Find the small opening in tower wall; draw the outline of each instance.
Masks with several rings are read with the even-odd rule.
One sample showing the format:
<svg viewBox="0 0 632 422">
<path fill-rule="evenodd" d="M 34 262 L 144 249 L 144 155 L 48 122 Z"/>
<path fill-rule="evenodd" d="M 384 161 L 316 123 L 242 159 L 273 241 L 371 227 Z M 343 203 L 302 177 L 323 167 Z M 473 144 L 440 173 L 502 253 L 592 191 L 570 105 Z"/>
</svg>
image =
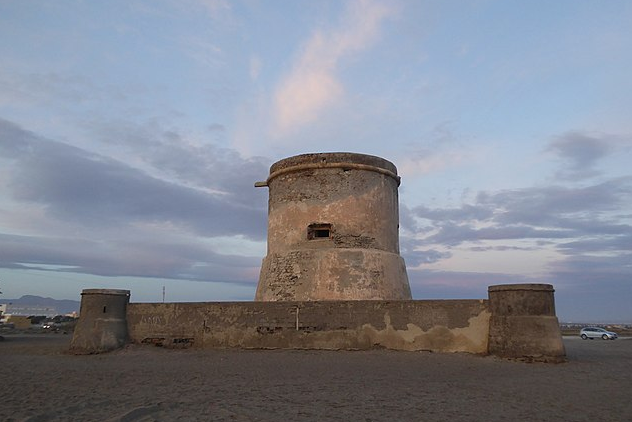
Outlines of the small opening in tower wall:
<svg viewBox="0 0 632 422">
<path fill-rule="evenodd" d="M 316 224 L 311 224 L 308 226 L 307 235 L 308 240 L 323 239 L 330 238 L 331 232 L 331 224 L 325 223 L 320 223 Z"/>
</svg>

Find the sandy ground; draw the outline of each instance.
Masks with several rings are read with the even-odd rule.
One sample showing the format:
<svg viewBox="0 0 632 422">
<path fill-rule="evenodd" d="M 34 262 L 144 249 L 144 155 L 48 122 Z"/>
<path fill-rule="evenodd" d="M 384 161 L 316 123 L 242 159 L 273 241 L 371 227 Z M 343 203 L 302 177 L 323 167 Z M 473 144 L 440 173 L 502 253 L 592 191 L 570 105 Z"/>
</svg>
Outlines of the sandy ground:
<svg viewBox="0 0 632 422">
<path fill-rule="evenodd" d="M 150 346 L 132 346 L 106 355 L 74 356 L 66 354 L 70 335 L 8 335 L 0 345 L 0 421 L 303 421 L 534 421 L 632 421 L 632 339 L 582 341 L 574 338 L 565 338 L 569 362 L 562 364 L 523 363 L 465 354 L 445 354 L 377 350 L 349 352 L 303 351 L 167 350 Z"/>
</svg>

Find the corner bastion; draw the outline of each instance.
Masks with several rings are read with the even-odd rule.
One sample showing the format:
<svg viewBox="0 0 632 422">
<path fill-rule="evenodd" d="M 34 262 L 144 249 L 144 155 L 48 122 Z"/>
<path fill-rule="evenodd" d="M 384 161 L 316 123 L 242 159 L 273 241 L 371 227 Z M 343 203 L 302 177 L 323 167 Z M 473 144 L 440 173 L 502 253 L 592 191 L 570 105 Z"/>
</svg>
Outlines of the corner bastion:
<svg viewBox="0 0 632 422">
<path fill-rule="evenodd" d="M 81 297 L 80 317 L 74 331 L 70 349 L 74 354 L 86 354 L 106 352 L 122 347 L 128 340 L 128 333 L 127 310 L 130 294 L 130 290 L 102 289 L 83 289 Z"/>
<path fill-rule="evenodd" d="M 397 188 L 400 182 L 395 165 L 378 157 L 348 153 L 300 154 L 272 165 L 268 179 L 255 185 L 270 188 L 268 236 L 268 253 L 264 259 L 255 302 L 129 303 L 129 290 L 88 289 L 83 291 L 80 316 L 71 345 L 72 353 L 101 353 L 132 343 L 175 348 L 208 348 L 361 350 L 375 348 L 414 351 L 461 352 L 558 363 L 566 358 L 555 310 L 553 285 L 547 284 L 513 284 L 490 286 L 487 299 L 449 300 L 412 300 L 403 258 L 399 257 Z"/>
</svg>

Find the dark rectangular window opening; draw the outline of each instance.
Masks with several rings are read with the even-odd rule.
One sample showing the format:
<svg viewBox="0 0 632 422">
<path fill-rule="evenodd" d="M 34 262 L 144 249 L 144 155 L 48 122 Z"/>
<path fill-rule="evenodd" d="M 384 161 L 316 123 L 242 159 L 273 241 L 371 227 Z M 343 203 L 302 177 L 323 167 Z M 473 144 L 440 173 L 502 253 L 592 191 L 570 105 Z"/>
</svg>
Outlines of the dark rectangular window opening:
<svg viewBox="0 0 632 422">
<path fill-rule="evenodd" d="M 107 306 L 103 306 L 103 313 L 106 313 L 107 309 Z"/>
<path fill-rule="evenodd" d="M 323 239 L 327 239 L 331 237 L 331 224 L 325 223 L 320 223 L 316 224 L 311 224 L 308 226 L 307 235 L 308 240 Z"/>
<path fill-rule="evenodd" d="M 314 237 L 317 238 L 328 238 L 330 235 L 330 231 L 327 229 L 318 229 L 314 231 Z"/>
</svg>

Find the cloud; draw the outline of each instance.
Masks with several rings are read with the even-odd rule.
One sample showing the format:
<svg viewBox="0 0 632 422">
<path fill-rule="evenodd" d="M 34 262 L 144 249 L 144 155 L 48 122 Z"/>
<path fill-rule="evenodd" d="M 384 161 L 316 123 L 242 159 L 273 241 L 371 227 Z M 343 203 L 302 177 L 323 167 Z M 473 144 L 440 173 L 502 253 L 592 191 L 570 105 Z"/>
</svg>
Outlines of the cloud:
<svg viewBox="0 0 632 422">
<path fill-rule="evenodd" d="M 592 318 L 590 311 L 582 314 L 577 305 L 591 310 L 590 300 L 578 293 L 584 289 L 600 289 L 599 297 L 608 297 L 622 309 L 626 309 L 620 298 L 620 292 L 630 291 L 629 282 L 632 271 L 630 251 L 632 247 L 632 219 L 620 211 L 629 208 L 632 203 L 632 177 L 621 177 L 582 187 L 547 186 L 505 190 L 479 193 L 472 202 L 453 208 L 414 207 L 406 212 L 409 227 L 415 227 L 414 231 L 405 231 L 402 237 L 402 254 L 406 260 L 411 284 L 415 297 L 422 298 L 440 294 L 452 297 L 459 292 L 484 293 L 486 285 L 504 283 L 551 283 L 563 290 L 566 295 L 560 302 L 563 316 L 575 319 Z M 483 268 L 476 265 L 476 254 L 481 254 L 480 261 L 493 263 L 495 259 L 500 260 L 497 267 L 518 268 L 526 262 L 531 270 L 520 274 L 491 274 L 472 271 L 468 272 L 467 268 Z M 465 271 L 452 271 L 457 266 Z"/>
<path fill-rule="evenodd" d="M 558 177 L 571 180 L 588 178 L 596 176 L 601 173 L 595 168 L 599 161 L 616 150 L 618 141 L 615 137 L 602 134 L 592 134 L 576 131 L 571 131 L 557 137 L 550 142 L 546 150 L 559 156 L 565 164 L 565 168 L 558 173 Z"/>
<path fill-rule="evenodd" d="M 212 124 L 207 126 L 207 130 L 210 132 L 224 132 L 226 129 L 224 125 L 216 123 L 214 123 Z"/>
<path fill-rule="evenodd" d="M 629 304 L 632 296 L 632 264 L 632 255 L 628 250 L 619 253 L 605 255 L 599 251 L 599 255 L 576 254 L 549 264 L 549 278 L 556 286 L 556 303 L 557 313 L 565 319 L 574 321 L 623 322 L 629 323 L 632 319 L 632 309 Z"/>
<path fill-rule="evenodd" d="M 475 272 L 463 272 L 441 270 L 419 269 L 408 269 L 408 274 L 414 298 L 436 298 L 445 299 L 466 298 L 470 299 L 475 298 L 486 298 L 488 286 L 497 284 L 520 283 L 532 283 L 537 281 L 529 277 L 522 275 Z"/>
<path fill-rule="evenodd" d="M 7 155 L 12 155 L 18 159 L 10 184 L 15 199 L 25 202 L 43 203 L 56 218 L 92 224 L 129 224 L 135 221 L 166 221 L 178 224 L 197 233 L 210 236 L 239 234 L 258 239 L 264 238 L 264 227 L 257 223 L 264 207 L 256 208 L 241 204 L 239 195 L 230 195 L 237 199 L 231 202 L 225 196 L 159 179 L 118 161 L 57 142 L 39 138 L 5 122 L 0 122 L 3 130 L 0 146 Z M 184 170 L 190 163 L 191 177 L 200 176 L 199 162 L 188 163 L 184 156 L 175 152 L 170 161 L 165 157 L 157 163 L 167 169 Z M 12 132 L 18 136 L 5 138 L 5 134 Z"/>
<path fill-rule="evenodd" d="M 458 165 L 467 156 L 460 151 L 449 151 L 441 152 L 431 149 L 424 149 L 422 148 L 410 153 L 398 160 L 398 170 L 402 177 L 415 177 L 440 171 L 448 167 Z"/>
<path fill-rule="evenodd" d="M 632 196 L 632 177 L 610 180 L 589 186 L 572 188 L 559 186 L 537 187 L 498 191 L 494 193 L 482 192 L 477 195 L 474 204 L 464 204 L 458 208 L 437 208 L 433 209 L 423 206 L 414 207 L 409 213 L 415 218 L 430 221 L 434 232 L 425 238 L 428 243 L 438 243 L 453 246 L 469 241 L 523 239 L 571 239 L 582 236 L 617 236 L 628 231 L 630 226 L 617 220 L 616 213 L 630 203 Z"/>
<path fill-rule="evenodd" d="M 632 217 L 627 211 L 632 205 L 632 177 L 628 175 L 586 182 L 589 178 L 603 174 L 598 170 L 601 163 L 629 147 L 629 141 L 623 137 L 570 131 L 552 141 L 546 149 L 562 159 L 563 167 L 555 184 L 493 191 L 482 191 L 458 207 L 443 208 L 426 206 L 402 207 L 403 246 L 402 253 L 407 262 L 412 291 L 416 298 L 486 297 L 487 285 L 508 283 L 553 283 L 558 291 L 556 298 L 558 313 L 564 320 L 593 321 L 600 318 L 620 320 L 626 313 L 620 310 L 630 308 L 626 302 L 632 293 L 630 281 L 632 274 Z M 468 269 L 484 268 L 496 261 L 501 272 L 494 273 L 472 271 Z M 505 273 L 515 268 L 516 274 Z"/>
<path fill-rule="evenodd" d="M 586 229 L 598 222 L 601 217 L 624 208 L 629 203 L 632 192 L 632 177 L 622 177 L 587 186 L 579 187 L 551 186 L 506 190 L 495 193 L 480 193 L 477 197 L 477 205 L 495 210 L 495 218 L 499 223 L 508 224 L 525 224 L 564 228 L 582 228 Z"/>
<path fill-rule="evenodd" d="M 459 225 L 449 224 L 442 224 L 438 233 L 432 235 L 425 238 L 425 243 L 436 244 L 440 244 L 448 246 L 457 246 L 465 242 L 477 242 L 495 240 L 538 239 L 565 239 L 573 236 L 577 232 L 553 229 L 548 230 L 518 225 L 494 227 L 474 228 L 466 224 Z"/>
<path fill-rule="evenodd" d="M 619 230 L 613 233 L 609 233 L 605 236 L 599 236 L 592 238 L 583 238 L 576 240 L 559 244 L 558 248 L 562 253 L 570 255 L 581 254 L 610 254 L 613 252 L 624 252 L 632 250 L 632 226 L 623 224 L 614 226 Z"/>
<path fill-rule="evenodd" d="M 0 105 L 11 107 L 28 107 L 36 105 L 43 105 L 47 107 L 53 107 L 58 106 L 62 103 L 74 106 L 79 104 L 84 105 L 100 101 L 115 102 L 127 100 L 133 94 L 143 93 L 145 88 L 141 86 L 124 86 L 95 84 L 88 78 L 82 75 L 70 73 L 61 73 L 52 71 L 23 73 L 0 69 Z"/>
<path fill-rule="evenodd" d="M 142 125 L 123 120 L 93 121 L 84 124 L 92 137 L 109 146 L 114 145 L 117 150 L 126 150 L 125 156 L 134 157 L 137 164 L 177 184 L 192 187 L 198 190 L 220 194 L 224 199 L 234 203 L 260 207 L 265 203 L 264 192 L 253 188 L 254 182 L 267 176 L 270 159 L 262 157 L 253 157 L 245 158 L 233 149 L 219 147 L 210 143 L 191 139 L 174 128 L 167 129 L 159 120 L 151 120 Z M 215 133 L 225 131 L 224 126 L 214 123 L 208 129 Z"/>
<path fill-rule="evenodd" d="M 416 233 L 419 229 L 417 222 L 415 218 L 411 209 L 404 203 L 399 203 L 399 216 L 400 228 L 405 232 L 412 233 Z"/>
<path fill-rule="evenodd" d="M 259 171 L 259 161 L 249 162 L 231 151 L 209 148 L 216 153 L 210 158 L 194 148 L 158 145 L 153 154 L 147 154 L 149 162 L 163 169 L 167 173 L 159 177 L 111 158 L 39 136 L 5 120 L 0 120 L 0 156 L 9 178 L 5 183 L 11 202 L 3 201 L 0 205 L 3 215 L 9 217 L 21 209 L 41 209 L 41 213 L 29 213 L 35 220 L 29 225 L 42 229 L 36 237 L 18 233 L 0 233 L 1 267 L 16 268 L 25 263 L 68 266 L 59 270 L 113 276 L 167 277 L 224 281 L 255 281 L 260 258 L 223 253 L 206 240 L 219 236 L 238 237 L 256 242 L 264 242 L 266 215 L 264 198 L 259 202 L 230 188 L 248 183 L 248 192 L 253 191 L 251 173 L 245 169 L 250 164 Z M 218 167 L 210 176 L 203 173 L 210 166 Z M 179 182 L 169 173 L 182 172 Z M 177 136 L 165 136 L 176 144 Z M 203 189 L 197 186 L 205 183 L 211 189 Z M 226 177 L 218 177 L 221 172 L 227 172 Z M 198 153 L 198 161 L 190 157 Z"/>
<path fill-rule="evenodd" d="M 413 297 L 421 299 L 457 299 L 488 298 L 488 286 L 499 284 L 542 283 L 552 283 L 555 288 L 556 313 L 561 322 L 624 322 L 629 323 L 632 319 L 632 312 L 628 302 L 632 294 L 632 285 L 629 281 L 632 274 L 629 264 L 622 270 L 632 258 L 629 254 L 616 259 L 598 258 L 587 260 L 580 258 L 558 261 L 552 265 L 549 273 L 538 277 L 514 274 L 418 269 L 407 269 Z"/>
<path fill-rule="evenodd" d="M 251 276 L 254 269 L 258 269 L 260 258 L 219 254 L 211 248 L 192 239 L 180 242 L 152 237 L 146 232 L 141 240 L 133 240 L 125 238 L 111 239 L 88 239 L 69 236 L 61 238 L 57 237 L 25 236 L 0 234 L 0 247 L 3 252 L 0 262 L 0 267 L 7 268 L 35 269 L 58 272 L 71 272 L 104 276 L 154 277 L 211 281 L 226 281 L 253 282 L 257 279 Z"/>
<path fill-rule="evenodd" d="M 528 247 L 506 246 L 483 246 L 481 247 L 472 247 L 468 249 L 476 252 L 495 251 L 532 251 L 536 250 L 536 247 Z"/>
<path fill-rule="evenodd" d="M 449 258 L 452 254 L 449 252 L 444 252 L 434 249 L 421 249 L 423 243 L 411 237 L 407 236 L 402 236 L 400 239 L 400 254 L 404 259 L 408 267 L 416 267 L 423 264 L 429 264 L 437 262 L 441 260 Z"/>
<path fill-rule="evenodd" d="M 465 204 L 459 208 L 437 209 L 433 209 L 423 206 L 417 206 L 412 211 L 416 217 L 431 220 L 454 221 L 483 221 L 493 216 L 493 208 L 477 205 Z"/>
<path fill-rule="evenodd" d="M 468 147 L 459 142 L 459 137 L 455 133 L 454 123 L 451 121 L 444 121 L 433 127 L 431 131 L 420 136 L 423 140 L 410 146 L 405 150 L 400 152 L 400 156 L 397 161 L 398 171 L 405 178 L 416 177 L 441 171 L 448 167 L 455 167 L 466 160 L 471 160 L 474 156 Z"/>
<path fill-rule="evenodd" d="M 255 81 L 258 79 L 261 72 L 262 64 L 261 60 L 256 56 L 251 56 L 249 66 L 249 71 L 251 80 Z"/>
<path fill-rule="evenodd" d="M 5 71 L 0 71 L 0 105 L 26 105 L 60 99 L 77 102 L 82 102 L 88 99 L 86 93 L 86 83 L 80 78 L 60 74 L 52 72 L 46 73 L 31 73 L 23 75 L 16 74 Z"/>
<path fill-rule="evenodd" d="M 212 19 L 219 19 L 227 13 L 231 11 L 230 3 L 226 0 L 196 0 L 207 12 Z"/>
<path fill-rule="evenodd" d="M 334 28 L 316 30 L 305 44 L 290 70 L 277 87 L 273 100 L 273 112 L 274 136 L 283 137 L 304 125 L 315 121 L 323 110 L 340 99 L 344 92 L 344 88 L 338 78 L 337 72 L 343 59 L 349 55 L 366 49 L 377 37 L 381 23 L 394 12 L 383 3 L 367 0 L 351 1 L 339 24 Z"/>
</svg>

